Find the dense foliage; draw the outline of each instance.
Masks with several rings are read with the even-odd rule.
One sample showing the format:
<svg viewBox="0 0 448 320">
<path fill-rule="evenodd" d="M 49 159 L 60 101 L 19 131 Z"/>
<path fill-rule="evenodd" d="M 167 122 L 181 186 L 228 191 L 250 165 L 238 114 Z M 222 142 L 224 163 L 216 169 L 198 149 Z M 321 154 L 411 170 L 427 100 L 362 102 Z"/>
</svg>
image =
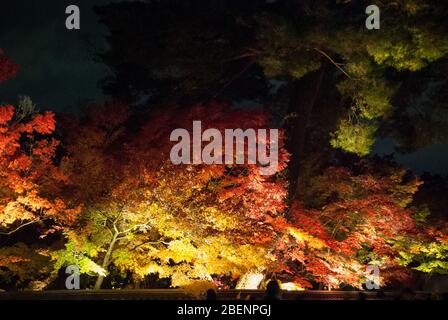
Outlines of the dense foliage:
<svg viewBox="0 0 448 320">
<path fill-rule="evenodd" d="M 393 138 L 399 152 L 408 152 L 433 143 L 446 142 L 448 29 L 446 23 L 447 5 L 439 1 L 409 0 L 383 3 L 372 1 L 381 7 L 381 30 L 369 31 L 364 28 L 366 1 L 256 1 L 238 2 L 169 0 L 149 2 L 121 2 L 95 9 L 109 31 L 109 49 L 99 56 L 113 73 L 103 83 L 103 89 L 111 98 L 109 103 L 88 105 L 79 115 L 55 117 L 51 112 L 37 112 L 29 97 L 21 97 L 19 106 L 0 105 L 0 288 L 54 288 L 67 265 L 79 265 L 85 288 L 123 287 L 127 285 L 186 287 L 208 282 L 223 288 L 257 287 L 272 275 L 296 288 L 364 288 L 368 264 L 380 267 L 380 286 L 398 287 L 414 283 L 420 273 L 448 274 L 448 233 L 445 200 L 446 178 L 418 177 L 387 157 L 381 159 L 370 154 L 377 137 Z M 171 131 L 181 127 L 192 133 L 192 122 L 201 120 L 203 130 L 279 128 L 279 165 L 274 175 L 260 175 L 261 164 L 174 164 L 170 161 Z M 14 76 L 19 68 L 0 51 L 0 83 Z M 257 134 L 257 141 L 263 146 L 273 142 Z"/>
</svg>

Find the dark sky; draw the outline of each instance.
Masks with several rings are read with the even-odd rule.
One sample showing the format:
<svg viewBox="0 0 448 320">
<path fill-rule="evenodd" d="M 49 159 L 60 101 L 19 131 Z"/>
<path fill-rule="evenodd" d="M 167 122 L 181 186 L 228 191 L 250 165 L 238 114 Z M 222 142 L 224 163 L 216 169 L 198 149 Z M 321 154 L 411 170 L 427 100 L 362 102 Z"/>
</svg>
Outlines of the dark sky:
<svg viewBox="0 0 448 320">
<path fill-rule="evenodd" d="M 423 174 L 425 171 L 433 174 L 448 175 L 448 144 L 436 144 L 422 148 L 415 152 L 406 154 L 395 153 L 395 160 L 399 163 L 410 169 L 417 174 Z M 394 152 L 394 144 L 389 138 L 384 140 L 378 140 L 374 146 L 373 151 L 381 155 L 386 154 L 390 154 Z"/>
<path fill-rule="evenodd" d="M 105 47 L 104 39 L 105 31 L 99 23 L 91 7 L 113 2 L 109 0 L 20 0 L 10 1 L 0 0 L 0 48 L 4 49 L 5 53 L 21 66 L 19 75 L 15 78 L 3 83 L 0 87 L 0 102 L 17 103 L 18 95 L 29 95 L 40 110 L 50 110 L 70 112 L 76 112 L 76 106 L 82 102 L 90 99 L 100 101 L 104 98 L 97 85 L 98 81 L 107 74 L 107 69 L 93 60 L 95 51 Z M 432 173 L 448 175 L 448 145 L 433 145 L 411 154 L 403 155 L 396 154 L 397 160 L 417 173 L 428 171 Z M 79 6 L 81 11 L 81 30 L 72 31 L 65 29 L 65 8 L 70 4 L 75 4 Z M 393 143 L 387 139 L 375 143 L 374 152 L 381 154 L 394 152 Z"/>
<path fill-rule="evenodd" d="M 98 23 L 95 15 L 92 10 L 92 4 L 103 4 L 111 1 L 105 0 L 86 0 L 76 1 L 54 0 L 17 0 L 13 1 L 0 1 L 0 46 L 8 56 L 21 66 L 18 76 L 2 84 L 0 88 L 0 101 L 16 102 L 19 95 L 29 95 L 35 103 L 41 110 L 46 109 L 61 111 L 71 111 L 78 102 L 88 99 L 102 99 L 101 91 L 97 88 L 97 83 L 107 72 L 105 67 L 93 61 L 95 47 L 100 48 L 104 47 L 103 36 L 105 32 Z M 80 7 L 81 15 L 81 30 L 70 31 L 65 28 L 65 8 L 70 4 L 75 4 Z"/>
</svg>

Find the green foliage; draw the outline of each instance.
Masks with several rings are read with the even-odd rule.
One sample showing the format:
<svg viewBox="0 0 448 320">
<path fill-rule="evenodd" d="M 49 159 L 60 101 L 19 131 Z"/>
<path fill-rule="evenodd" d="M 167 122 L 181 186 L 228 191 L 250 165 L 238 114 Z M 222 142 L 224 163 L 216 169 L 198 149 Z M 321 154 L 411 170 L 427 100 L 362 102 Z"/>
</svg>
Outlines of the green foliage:
<svg viewBox="0 0 448 320">
<path fill-rule="evenodd" d="M 410 242 L 398 243 L 396 247 L 400 248 L 398 262 L 405 267 L 411 264 L 418 265 L 413 269 L 427 273 L 431 273 L 448 274 L 448 243 L 441 241 L 425 242 Z"/>
<path fill-rule="evenodd" d="M 76 265 L 80 268 L 80 273 L 91 275 L 105 275 L 106 271 L 102 267 L 95 263 L 93 259 L 98 255 L 100 249 L 94 244 L 85 239 L 78 239 L 72 236 L 65 245 L 65 249 L 59 250 L 51 254 L 54 261 L 54 272 L 57 272 L 60 268 L 72 265 Z"/>
<path fill-rule="evenodd" d="M 394 28 L 389 27 L 387 34 L 379 34 L 371 44 L 367 45 L 367 51 L 373 57 L 377 63 L 393 67 L 399 70 L 404 70 L 417 71 L 447 54 L 448 50 L 448 38 L 444 32 L 430 26 L 421 26 L 403 27 L 399 26 Z"/>
<path fill-rule="evenodd" d="M 419 208 L 413 215 L 414 220 L 419 224 L 423 225 L 424 224 L 427 222 L 427 218 L 431 215 L 430 209 L 426 206 L 422 207 L 424 208 Z"/>
<path fill-rule="evenodd" d="M 277 258 L 272 245 L 284 233 L 281 251 L 292 256 L 289 267 L 308 265 L 310 278 L 326 279 L 345 268 L 337 283 L 356 283 L 365 263 L 395 265 L 395 256 L 398 251 L 400 264 L 424 272 L 447 273 L 447 244 L 430 233 L 424 234 L 430 209 L 407 210 L 419 185 L 418 181 L 405 181 L 403 169 L 384 176 L 351 174 L 344 168 L 321 175 L 328 149 L 328 136 L 332 147 L 362 156 L 369 154 L 379 127 L 389 120 L 417 147 L 446 138 L 446 59 L 448 44 L 445 21 L 446 3 L 427 0 L 409 0 L 381 3 L 382 29 L 371 33 L 363 28 L 364 16 L 355 1 L 278 1 L 273 5 L 260 1 L 252 6 L 222 5 L 217 11 L 218 0 L 200 4 L 167 0 L 112 4 L 96 10 L 110 31 L 108 51 L 100 56 L 114 74 L 105 82 L 105 92 L 127 101 L 145 101 L 145 105 L 169 107 L 175 115 L 151 115 L 156 121 L 129 130 L 137 115 L 128 118 L 124 106 L 106 107 L 72 125 L 64 142 L 65 154 L 61 163 L 75 183 L 69 196 L 70 202 L 83 204 L 82 216 L 72 231 L 63 233 L 68 239 L 64 249 L 52 253 L 54 272 L 68 265 L 79 265 L 81 273 L 104 276 L 111 268 L 140 279 L 151 273 L 170 280 L 173 287 L 192 287 L 195 292 L 203 290 L 215 276 L 236 277 L 256 268 L 268 270 Z M 178 128 L 190 125 L 192 119 L 182 113 L 192 101 L 207 101 L 211 98 L 226 101 L 265 99 L 279 104 L 293 133 L 292 141 L 304 141 L 296 153 L 301 157 L 299 187 L 307 180 L 299 199 L 316 211 L 296 209 L 297 228 L 285 233 L 286 225 L 291 222 L 284 219 L 286 186 L 281 175 L 266 181 L 247 168 L 240 175 L 237 168 L 171 166 L 160 159 L 167 154 L 163 130 L 174 122 Z M 33 279 L 43 279 L 50 271 L 48 253 L 20 244 L 0 249 L 0 276 L 3 282 L 24 286 Z M 30 116 L 36 107 L 27 97 L 20 99 L 16 120 Z M 229 114 L 226 110 L 222 127 L 241 119 L 243 125 L 255 117 Z M 210 123 L 217 124 L 220 117 L 208 106 L 195 113 L 211 115 Z M 428 83 L 427 87 L 414 95 L 402 91 L 424 88 L 417 82 Z M 398 238 L 397 234 L 410 231 L 412 238 Z M 319 146 L 313 145 L 315 136 L 325 137 Z M 391 242 L 396 247 L 393 256 L 388 254 Z M 432 78 L 435 69 L 440 69 L 438 77 Z M 312 163 L 308 172 L 302 164 Z M 412 126 L 407 126 L 406 119 L 411 119 Z"/>
<path fill-rule="evenodd" d="M 336 85 L 342 95 L 334 104 L 335 112 L 324 128 L 318 123 L 307 124 L 307 136 L 324 135 L 333 130 L 335 125 L 347 116 L 344 111 L 356 113 L 360 121 L 376 119 L 379 127 L 401 110 L 391 103 L 407 72 L 414 73 L 442 60 L 448 54 L 448 41 L 446 26 L 446 3 L 442 1 L 424 0 L 406 0 L 390 2 L 373 2 L 381 8 L 381 29 L 373 32 L 364 29 L 364 6 L 361 2 L 295 1 L 277 1 L 274 5 L 258 2 L 244 8 L 211 0 L 199 7 L 186 5 L 182 7 L 168 0 L 163 2 L 114 4 L 97 11 L 111 32 L 109 39 L 110 49 L 102 58 L 115 74 L 108 79 L 106 90 L 115 94 L 125 91 L 139 91 L 161 99 L 174 99 L 172 95 L 183 97 L 211 97 L 216 91 L 220 99 L 234 100 L 268 99 L 284 114 L 302 110 L 292 110 L 294 104 L 299 105 L 296 95 L 311 99 L 294 88 L 306 75 L 313 81 L 312 73 L 324 66 L 324 81 L 311 113 L 328 113 L 323 104 L 328 104 L 329 93 Z M 373 126 L 356 124 L 351 131 L 361 133 L 361 138 L 345 142 L 333 140 L 332 145 L 342 146 L 345 151 L 366 155 L 374 139 Z M 437 126 L 419 125 L 419 138 L 424 131 L 434 137 L 446 129 L 445 123 L 439 122 Z M 268 85 L 273 79 L 280 80 L 282 89 L 273 93 Z M 299 115 L 298 119 L 312 119 L 314 115 Z M 301 87 L 310 92 L 315 89 L 311 85 Z M 216 6 L 223 9 L 218 21 Z M 350 129 L 346 126 L 339 128 L 346 134 Z M 123 39 L 138 38 L 135 44 Z M 168 11 L 170 27 L 165 26 Z M 134 18 L 133 12 L 143 12 Z M 410 108 L 404 100 L 404 109 Z M 397 121 L 393 125 L 404 124 Z M 212 18 L 219 22 L 211 23 Z"/>
<path fill-rule="evenodd" d="M 391 109 L 391 99 L 396 90 L 397 85 L 393 85 L 382 79 L 373 77 L 366 80 L 352 80 L 348 79 L 341 82 L 337 86 L 339 90 L 343 95 L 351 98 L 354 104 L 352 107 L 353 112 L 357 112 L 362 117 L 366 119 L 371 120 L 384 116 Z"/>
<path fill-rule="evenodd" d="M 334 148 L 339 148 L 345 151 L 357 154 L 362 156 L 369 154 L 371 146 L 372 146 L 375 140 L 374 135 L 377 127 L 371 124 L 358 123 L 354 124 L 347 120 L 342 120 L 336 132 L 332 133 L 330 143 Z"/>
<path fill-rule="evenodd" d="M 269 54 L 260 59 L 260 63 L 263 68 L 264 72 L 267 77 L 272 78 L 283 77 L 285 74 L 297 79 L 302 77 L 307 74 L 311 72 L 319 69 L 320 64 L 317 60 L 313 55 L 298 55 L 292 58 L 291 56 L 292 60 L 289 64 L 285 64 L 281 61 L 286 58 L 273 52 Z"/>
<path fill-rule="evenodd" d="M 294 25 L 282 17 L 273 15 L 262 15 L 256 18 L 260 29 L 257 36 L 258 45 L 264 49 L 258 61 L 263 69 L 265 74 L 268 78 L 272 78 L 290 76 L 294 78 L 300 78 L 309 73 L 318 69 L 321 64 L 314 51 L 304 51 L 302 39 L 303 35 L 298 32 Z"/>
</svg>

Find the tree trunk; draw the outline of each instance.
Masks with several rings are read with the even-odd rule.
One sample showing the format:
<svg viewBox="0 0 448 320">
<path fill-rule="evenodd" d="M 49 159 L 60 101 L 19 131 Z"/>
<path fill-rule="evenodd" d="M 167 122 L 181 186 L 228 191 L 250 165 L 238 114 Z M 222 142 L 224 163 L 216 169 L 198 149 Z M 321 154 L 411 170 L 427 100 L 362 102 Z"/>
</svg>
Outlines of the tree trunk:
<svg viewBox="0 0 448 320">
<path fill-rule="evenodd" d="M 102 264 L 102 268 L 106 271 L 111 262 L 111 256 L 118 238 L 118 233 L 115 233 L 110 243 Z M 94 288 L 96 290 L 101 289 L 102 284 L 104 280 L 105 276 L 101 275 L 100 274 L 97 278 Z"/>
<path fill-rule="evenodd" d="M 297 194 L 297 190 L 298 180 L 301 172 L 300 168 L 304 155 L 307 133 L 307 127 L 309 126 L 310 118 L 317 101 L 323 81 L 326 70 L 327 63 L 324 60 L 321 67 L 318 71 L 304 77 L 304 78 L 296 80 L 292 83 L 289 111 L 298 114 L 294 121 L 288 127 L 290 139 L 288 143 L 289 147 L 288 148 L 291 153 L 290 168 L 290 195 L 293 199 Z"/>
</svg>

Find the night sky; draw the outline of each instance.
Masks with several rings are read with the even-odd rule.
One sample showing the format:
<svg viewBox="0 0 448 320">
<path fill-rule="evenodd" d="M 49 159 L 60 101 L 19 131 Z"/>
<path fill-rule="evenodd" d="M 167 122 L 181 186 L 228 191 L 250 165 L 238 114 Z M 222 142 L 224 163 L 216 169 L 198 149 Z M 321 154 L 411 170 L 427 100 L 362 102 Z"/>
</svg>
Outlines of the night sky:
<svg viewBox="0 0 448 320">
<path fill-rule="evenodd" d="M 0 88 L 0 101 L 16 102 L 19 95 L 29 95 L 40 110 L 74 111 L 74 107 L 80 102 L 90 99 L 98 100 L 103 98 L 97 83 L 108 72 L 104 66 L 93 61 L 96 48 L 101 49 L 104 44 L 103 37 L 104 31 L 98 23 L 95 15 L 92 10 L 92 4 L 102 4 L 110 2 L 106 0 L 91 1 L 87 0 L 78 1 L 52 0 L 36 1 L 20 0 L 16 1 L 0 1 L 0 45 L 8 56 L 21 66 L 17 77 L 6 82 Z M 81 30 L 66 30 L 65 25 L 65 7 L 70 4 L 76 4 L 80 7 L 81 15 Z"/>
<path fill-rule="evenodd" d="M 104 39 L 105 31 L 98 23 L 95 15 L 92 10 L 92 6 L 106 4 L 111 0 L 87 0 L 77 1 L 55 0 L 16 0 L 16 1 L 0 1 L 0 48 L 4 49 L 5 53 L 20 65 L 19 76 L 4 83 L 0 87 L 0 102 L 17 103 L 19 95 L 29 95 L 40 110 L 52 110 L 60 112 L 71 112 L 76 113 L 78 105 L 89 100 L 101 101 L 105 99 L 97 84 L 107 73 L 107 69 L 102 65 L 94 61 L 95 51 L 100 51 L 105 45 Z M 404 155 L 396 154 L 396 160 L 408 167 L 417 173 L 430 172 L 434 174 L 448 175 L 448 144 L 429 146 L 414 153 Z M 70 31 L 65 28 L 65 8 L 70 4 L 75 4 L 79 6 L 81 11 L 81 30 Z M 374 151 L 381 154 L 394 152 L 393 142 L 388 139 L 376 142 Z"/>
</svg>

